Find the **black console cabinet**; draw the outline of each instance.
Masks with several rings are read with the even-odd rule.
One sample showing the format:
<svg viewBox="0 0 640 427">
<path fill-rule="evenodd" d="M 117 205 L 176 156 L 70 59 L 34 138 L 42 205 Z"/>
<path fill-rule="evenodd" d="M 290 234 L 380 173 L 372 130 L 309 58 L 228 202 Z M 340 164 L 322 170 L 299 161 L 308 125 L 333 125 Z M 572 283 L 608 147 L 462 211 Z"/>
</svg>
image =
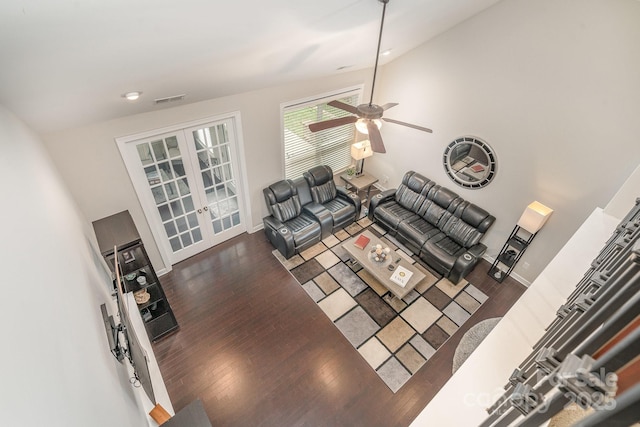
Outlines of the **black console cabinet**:
<svg viewBox="0 0 640 427">
<path fill-rule="evenodd" d="M 115 275 L 115 263 L 119 264 L 122 283 L 125 292 L 136 292 L 145 288 L 150 296 L 148 301 L 138 304 L 138 309 L 143 320 L 148 337 L 151 341 L 155 341 L 178 328 L 178 324 L 142 242 L 128 210 L 120 213 L 92 222 L 101 253 L 111 270 Z M 117 261 L 115 257 L 114 246 L 118 249 Z"/>
</svg>

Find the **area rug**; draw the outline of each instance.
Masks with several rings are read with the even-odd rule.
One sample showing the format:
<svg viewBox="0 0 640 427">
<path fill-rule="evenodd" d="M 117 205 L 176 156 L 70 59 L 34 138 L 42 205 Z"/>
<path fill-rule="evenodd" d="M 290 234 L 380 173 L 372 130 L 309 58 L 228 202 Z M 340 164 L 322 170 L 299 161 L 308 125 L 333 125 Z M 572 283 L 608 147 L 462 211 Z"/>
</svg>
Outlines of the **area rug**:
<svg viewBox="0 0 640 427">
<path fill-rule="evenodd" d="M 469 329 L 462 337 L 454 353 L 452 369 L 452 373 L 455 373 L 464 362 L 493 329 L 502 318 L 500 317 L 482 320 Z"/>
<path fill-rule="evenodd" d="M 365 217 L 301 253 L 287 260 L 276 250 L 272 252 L 297 280 L 308 294 L 393 392 L 397 392 L 471 316 L 489 297 L 465 280 L 455 285 L 431 271 L 412 252 Z M 357 263 L 353 263 L 342 246 L 342 242 L 361 232 L 366 228 L 382 239 L 391 249 L 425 273 L 426 277 L 416 288 L 403 299 L 398 299 Z"/>
</svg>

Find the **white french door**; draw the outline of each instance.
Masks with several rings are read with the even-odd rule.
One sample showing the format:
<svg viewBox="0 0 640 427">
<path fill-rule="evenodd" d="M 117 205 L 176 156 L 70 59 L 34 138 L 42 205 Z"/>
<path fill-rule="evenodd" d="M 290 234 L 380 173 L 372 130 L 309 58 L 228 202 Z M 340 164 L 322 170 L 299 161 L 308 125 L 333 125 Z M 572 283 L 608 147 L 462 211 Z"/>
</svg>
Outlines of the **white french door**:
<svg viewBox="0 0 640 427">
<path fill-rule="evenodd" d="M 165 263 L 171 265 L 246 231 L 244 209 L 238 157 L 238 144 L 235 117 L 230 117 L 155 134 L 148 134 L 116 139 L 130 176 Z"/>
</svg>

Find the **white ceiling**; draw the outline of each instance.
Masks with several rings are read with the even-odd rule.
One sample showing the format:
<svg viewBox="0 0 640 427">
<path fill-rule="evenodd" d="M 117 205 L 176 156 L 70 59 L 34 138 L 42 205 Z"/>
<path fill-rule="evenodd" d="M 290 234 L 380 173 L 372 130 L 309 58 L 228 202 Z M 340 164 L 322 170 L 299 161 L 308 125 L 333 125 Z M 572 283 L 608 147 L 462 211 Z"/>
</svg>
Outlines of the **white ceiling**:
<svg viewBox="0 0 640 427">
<path fill-rule="evenodd" d="M 0 103 L 15 113 L 36 130 L 43 132 L 75 127 L 90 123 L 271 86 L 291 81 L 324 76 L 373 66 L 383 4 L 376 0 L 93 0 L 3 0 L 0 4 Z M 392 54 L 382 60 L 389 61 L 487 8 L 500 0 L 390 0 L 387 9 L 381 49 L 393 49 Z M 188 95 L 183 101 L 157 106 L 152 100 L 180 94 Z M 134 103 L 123 100 L 122 93 L 135 90 L 143 91 L 143 97 Z"/>
</svg>

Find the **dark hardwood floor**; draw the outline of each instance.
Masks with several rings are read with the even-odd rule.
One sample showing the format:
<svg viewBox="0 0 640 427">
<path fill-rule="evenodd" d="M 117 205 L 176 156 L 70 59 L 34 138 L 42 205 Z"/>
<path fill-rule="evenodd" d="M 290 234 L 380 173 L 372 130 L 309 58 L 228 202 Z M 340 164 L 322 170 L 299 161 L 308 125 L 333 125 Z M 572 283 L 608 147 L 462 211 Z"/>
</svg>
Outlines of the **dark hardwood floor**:
<svg viewBox="0 0 640 427">
<path fill-rule="evenodd" d="M 213 426 L 408 426 L 450 377 L 453 353 L 464 332 L 479 320 L 503 315 L 526 289 L 509 277 L 501 285 L 486 275 L 489 265 L 483 261 L 467 279 L 491 298 L 473 315 L 475 321 L 468 322 L 394 395 L 347 340 L 271 253 L 273 249 L 262 232 L 240 236 L 175 265 L 172 271 L 160 279 L 180 325 L 179 331 L 152 345 L 175 411 L 200 397 Z"/>
</svg>

